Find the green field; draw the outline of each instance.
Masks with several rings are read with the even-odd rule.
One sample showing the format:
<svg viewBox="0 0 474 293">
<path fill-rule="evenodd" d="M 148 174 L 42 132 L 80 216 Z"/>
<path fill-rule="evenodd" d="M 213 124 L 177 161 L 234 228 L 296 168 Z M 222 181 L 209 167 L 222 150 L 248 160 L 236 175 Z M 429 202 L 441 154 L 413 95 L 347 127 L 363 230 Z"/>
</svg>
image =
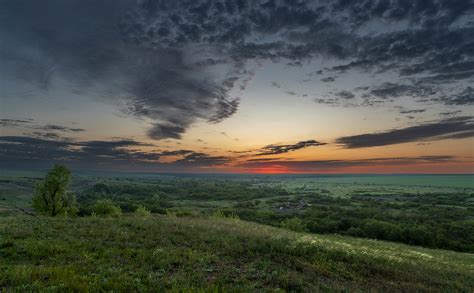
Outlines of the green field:
<svg viewBox="0 0 474 293">
<path fill-rule="evenodd" d="M 460 175 L 433 175 L 428 175 L 337 175 L 315 176 L 310 176 L 299 180 L 309 183 L 313 182 L 316 183 L 340 183 L 378 185 L 390 185 L 418 187 L 443 187 L 466 188 L 474 188 L 474 180 L 473 176 L 468 174 Z M 287 179 L 296 182 L 298 177 Z"/>
</svg>

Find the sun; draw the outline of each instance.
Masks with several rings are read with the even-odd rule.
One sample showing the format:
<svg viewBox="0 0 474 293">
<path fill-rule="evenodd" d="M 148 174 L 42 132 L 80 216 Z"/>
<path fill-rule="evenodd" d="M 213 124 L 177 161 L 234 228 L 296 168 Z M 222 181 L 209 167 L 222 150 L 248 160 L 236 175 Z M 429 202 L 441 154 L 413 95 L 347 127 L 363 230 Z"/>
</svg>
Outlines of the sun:
<svg viewBox="0 0 474 293">
<path fill-rule="evenodd" d="M 292 170 L 291 170 L 285 166 L 279 165 L 269 165 L 271 166 L 267 166 L 253 169 L 250 171 L 251 173 L 260 174 L 284 174 L 293 173 Z"/>
</svg>

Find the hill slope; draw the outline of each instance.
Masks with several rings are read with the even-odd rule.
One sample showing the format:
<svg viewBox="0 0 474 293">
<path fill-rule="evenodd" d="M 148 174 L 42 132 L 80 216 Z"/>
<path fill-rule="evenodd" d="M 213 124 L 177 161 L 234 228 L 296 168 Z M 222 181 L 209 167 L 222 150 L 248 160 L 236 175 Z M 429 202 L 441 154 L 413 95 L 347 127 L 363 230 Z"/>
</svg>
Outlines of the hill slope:
<svg viewBox="0 0 474 293">
<path fill-rule="evenodd" d="M 198 288 L 204 289 L 231 288 L 242 290 L 258 288 L 313 291 L 320 289 L 353 289 L 376 288 L 386 291 L 403 290 L 435 290 L 458 289 L 474 290 L 474 255 L 438 250 L 432 250 L 385 242 L 335 236 L 323 236 L 293 232 L 233 219 L 156 216 L 146 219 L 141 219 L 125 216 L 118 219 L 87 218 L 67 219 L 54 219 L 39 217 L 0 218 L 0 287 L 18 290 L 93 290 L 145 291 L 163 289 Z"/>
</svg>

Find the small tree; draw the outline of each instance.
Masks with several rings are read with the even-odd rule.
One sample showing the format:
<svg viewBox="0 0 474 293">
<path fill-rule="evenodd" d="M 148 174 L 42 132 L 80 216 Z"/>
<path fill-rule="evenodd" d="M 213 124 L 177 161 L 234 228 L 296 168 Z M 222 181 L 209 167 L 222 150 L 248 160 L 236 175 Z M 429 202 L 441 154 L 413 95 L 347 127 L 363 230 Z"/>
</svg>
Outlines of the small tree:
<svg viewBox="0 0 474 293">
<path fill-rule="evenodd" d="M 45 178 L 41 182 L 37 183 L 34 194 L 32 204 L 37 213 L 52 216 L 74 214 L 77 212 L 75 195 L 66 192 L 70 182 L 71 173 L 68 168 L 62 165 L 55 165 L 47 174 Z"/>
</svg>

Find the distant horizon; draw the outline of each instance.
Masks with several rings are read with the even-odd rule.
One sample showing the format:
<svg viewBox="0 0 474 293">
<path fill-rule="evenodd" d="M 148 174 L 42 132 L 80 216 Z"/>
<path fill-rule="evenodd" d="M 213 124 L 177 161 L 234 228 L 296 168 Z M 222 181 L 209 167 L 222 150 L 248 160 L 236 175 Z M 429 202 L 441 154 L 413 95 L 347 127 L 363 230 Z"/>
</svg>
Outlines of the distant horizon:
<svg viewBox="0 0 474 293">
<path fill-rule="evenodd" d="M 76 169 L 72 168 L 71 171 L 74 173 L 97 173 L 112 174 L 116 173 L 120 174 L 155 175 L 304 175 L 329 175 L 340 176 L 365 175 L 385 176 L 396 175 L 447 175 L 445 176 L 453 175 L 457 175 L 474 176 L 474 172 L 472 173 L 315 173 L 317 172 L 309 173 L 262 173 L 240 172 L 206 172 L 202 171 L 190 172 L 181 172 L 177 171 L 173 172 L 157 172 L 116 170 L 117 171 L 107 170 L 94 170 Z M 9 172 L 21 172 L 25 173 L 30 172 L 46 172 L 51 168 L 45 168 L 41 169 L 35 169 L 31 170 L 21 169 L 5 169 L 2 171 Z"/>
</svg>

